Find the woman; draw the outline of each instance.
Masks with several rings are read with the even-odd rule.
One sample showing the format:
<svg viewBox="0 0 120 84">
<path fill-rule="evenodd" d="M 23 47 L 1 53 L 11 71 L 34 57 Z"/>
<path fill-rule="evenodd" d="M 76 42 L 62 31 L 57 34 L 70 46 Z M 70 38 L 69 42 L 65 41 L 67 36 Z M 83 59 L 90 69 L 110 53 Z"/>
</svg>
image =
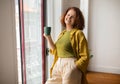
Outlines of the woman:
<svg viewBox="0 0 120 84">
<path fill-rule="evenodd" d="M 44 36 L 47 40 L 51 48 L 50 47 L 50 51 L 54 56 L 54 61 L 52 67 L 50 71 L 50 80 L 49 78 L 46 82 L 46 84 L 87 84 L 86 75 L 86 71 L 89 59 L 88 47 L 86 38 L 85 37 L 83 32 L 82 31 L 84 28 L 84 18 L 82 14 L 82 13 L 79 8 L 75 7 L 71 7 L 69 8 L 68 8 L 64 15 L 63 15 L 61 19 L 61 24 L 66 28 L 60 34 L 57 41 L 54 43 L 50 35 L 45 35 L 44 33 Z"/>
</svg>

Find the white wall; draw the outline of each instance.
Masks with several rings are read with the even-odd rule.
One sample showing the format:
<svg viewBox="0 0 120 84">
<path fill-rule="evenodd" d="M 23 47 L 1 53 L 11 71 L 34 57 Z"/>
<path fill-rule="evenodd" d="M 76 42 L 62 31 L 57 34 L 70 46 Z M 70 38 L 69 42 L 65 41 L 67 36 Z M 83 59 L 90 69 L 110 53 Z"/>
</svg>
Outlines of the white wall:
<svg viewBox="0 0 120 84">
<path fill-rule="evenodd" d="M 80 8 L 80 0 L 62 0 L 61 9 L 62 7 L 62 13 L 63 13 L 69 8 L 67 7 L 72 7 L 72 6 Z"/>
<path fill-rule="evenodd" d="M 94 56 L 90 61 L 89 67 L 88 69 L 92 71 L 105 72 L 111 73 L 115 73 L 120 74 L 120 41 L 120 8 L 120 0 L 90 0 L 89 5 L 89 23 L 88 27 L 89 31 L 89 45 L 91 50 L 91 54 L 95 55 Z"/>
<path fill-rule="evenodd" d="M 15 35 L 16 37 L 15 30 L 15 15 L 14 0 L 0 0 L 0 84 L 17 84 L 17 63 L 16 59 L 17 61 L 16 48 L 16 39 Z"/>
</svg>

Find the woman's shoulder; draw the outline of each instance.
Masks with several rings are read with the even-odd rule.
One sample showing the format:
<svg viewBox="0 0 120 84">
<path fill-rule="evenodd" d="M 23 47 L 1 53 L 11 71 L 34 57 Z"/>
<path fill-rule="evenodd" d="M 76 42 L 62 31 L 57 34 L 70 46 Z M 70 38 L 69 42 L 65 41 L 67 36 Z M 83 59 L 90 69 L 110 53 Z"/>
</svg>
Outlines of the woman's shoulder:
<svg viewBox="0 0 120 84">
<path fill-rule="evenodd" d="M 74 35 L 76 38 L 77 36 L 77 39 L 81 40 L 79 39 L 83 40 L 83 38 L 85 42 L 86 38 L 85 35 L 83 31 L 78 29 L 78 31 L 77 29 Z"/>
<path fill-rule="evenodd" d="M 65 33 L 66 31 L 67 30 L 62 30 L 59 35 L 61 35 Z"/>
<path fill-rule="evenodd" d="M 79 29 L 75 28 L 77 29 L 73 29 L 72 33 L 78 35 L 84 35 L 83 31 Z"/>
<path fill-rule="evenodd" d="M 79 33 L 79 34 L 83 33 L 83 31 L 79 29 L 75 31 L 77 32 L 75 33 Z"/>
<path fill-rule="evenodd" d="M 62 30 L 58 36 L 58 39 L 64 34 L 66 30 Z"/>
</svg>

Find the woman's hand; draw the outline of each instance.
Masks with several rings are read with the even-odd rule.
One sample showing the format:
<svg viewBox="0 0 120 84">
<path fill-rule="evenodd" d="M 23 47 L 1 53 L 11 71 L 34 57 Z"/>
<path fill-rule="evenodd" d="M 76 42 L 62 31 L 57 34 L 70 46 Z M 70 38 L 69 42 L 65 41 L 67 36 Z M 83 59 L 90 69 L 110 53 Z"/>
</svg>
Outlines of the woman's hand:
<svg viewBox="0 0 120 84">
<path fill-rule="evenodd" d="M 51 36 L 49 35 L 45 35 L 45 33 L 42 35 L 47 39 L 51 38 Z"/>
</svg>

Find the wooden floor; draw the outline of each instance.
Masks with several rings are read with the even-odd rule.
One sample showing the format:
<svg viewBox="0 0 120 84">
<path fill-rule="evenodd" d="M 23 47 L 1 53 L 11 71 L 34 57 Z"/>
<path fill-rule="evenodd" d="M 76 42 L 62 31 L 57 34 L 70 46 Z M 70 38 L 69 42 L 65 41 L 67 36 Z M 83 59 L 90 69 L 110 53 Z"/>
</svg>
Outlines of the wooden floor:
<svg viewBox="0 0 120 84">
<path fill-rule="evenodd" d="M 114 74 L 104 73 L 92 72 L 88 72 L 87 76 L 88 84 L 120 84 L 120 74 Z"/>
</svg>

